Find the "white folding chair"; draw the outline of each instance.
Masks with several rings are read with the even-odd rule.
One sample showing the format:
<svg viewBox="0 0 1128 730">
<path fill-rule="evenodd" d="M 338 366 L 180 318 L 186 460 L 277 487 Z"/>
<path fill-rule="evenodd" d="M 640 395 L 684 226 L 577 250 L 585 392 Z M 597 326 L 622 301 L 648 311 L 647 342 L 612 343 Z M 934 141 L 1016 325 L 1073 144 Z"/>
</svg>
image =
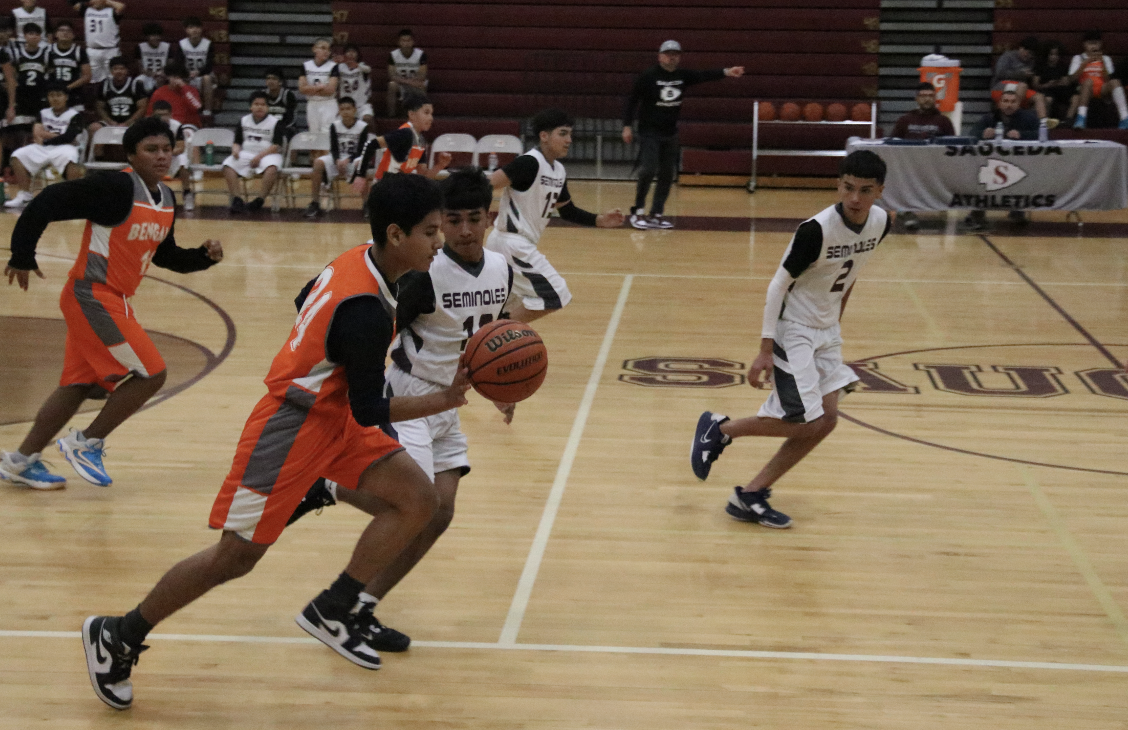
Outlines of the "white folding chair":
<svg viewBox="0 0 1128 730">
<path fill-rule="evenodd" d="M 477 142 L 474 165 L 485 168 L 488 173 L 507 163 L 511 157 L 515 157 L 524 153 L 523 144 L 520 138 L 513 135 L 493 134 L 484 136 Z M 490 156 L 498 156 L 493 165 L 489 162 Z M 483 165 L 482 155 L 487 155 L 486 161 Z M 506 160 L 499 159 L 503 155 L 507 156 Z"/>
<path fill-rule="evenodd" d="M 223 168 L 222 162 L 230 152 L 234 142 L 235 135 L 233 130 L 221 128 L 203 128 L 194 132 L 190 140 L 186 141 L 186 152 L 190 161 L 196 158 L 194 152 L 198 151 L 199 158 L 203 161 L 189 164 L 189 169 L 193 172 L 222 172 Z M 225 187 L 220 191 L 197 190 L 194 181 L 192 185 L 194 195 L 200 195 L 206 193 L 217 193 L 227 195 L 230 203 L 230 194 Z M 206 148 L 210 143 L 215 151 L 225 150 L 221 153 L 215 154 L 210 165 L 204 157 Z"/>
<path fill-rule="evenodd" d="M 307 132 L 298 133 L 290 140 L 284 155 L 284 166 L 280 171 L 281 178 L 278 185 L 286 185 L 286 201 L 288 207 L 293 207 L 296 196 L 295 176 L 308 178 L 312 172 L 313 152 L 322 151 L 330 148 L 329 136 L 328 132 L 320 133 Z M 310 152 L 310 166 L 297 166 L 293 164 L 293 155 L 298 152 Z"/>
<path fill-rule="evenodd" d="M 99 146 L 123 146 L 123 138 L 127 127 L 105 126 L 96 131 L 87 149 L 87 158 L 84 164 L 86 170 L 109 170 L 114 171 L 123 169 L 129 165 L 125 162 L 99 161 L 95 160 L 95 149 Z"/>
<path fill-rule="evenodd" d="M 436 153 L 447 152 L 454 154 L 463 153 L 470 155 L 471 164 L 474 164 L 477 141 L 471 134 L 449 133 L 438 136 L 431 145 L 430 155 L 428 165 L 433 168 Z"/>
</svg>

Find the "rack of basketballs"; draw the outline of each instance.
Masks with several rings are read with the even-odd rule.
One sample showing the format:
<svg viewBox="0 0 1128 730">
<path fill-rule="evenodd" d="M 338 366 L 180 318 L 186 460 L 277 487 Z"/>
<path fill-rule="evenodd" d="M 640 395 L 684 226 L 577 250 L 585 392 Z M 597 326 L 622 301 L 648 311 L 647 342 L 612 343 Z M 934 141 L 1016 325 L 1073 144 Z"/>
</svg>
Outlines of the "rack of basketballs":
<svg viewBox="0 0 1128 730">
<path fill-rule="evenodd" d="M 838 101 L 827 103 L 809 101 L 800 103 L 795 101 L 777 102 L 758 100 L 753 106 L 753 133 L 751 171 L 748 192 L 754 192 L 757 184 L 757 170 L 759 157 L 828 158 L 844 157 L 847 140 L 853 136 L 877 137 L 876 119 L 877 111 L 876 102 L 858 102 L 849 104 Z"/>
</svg>

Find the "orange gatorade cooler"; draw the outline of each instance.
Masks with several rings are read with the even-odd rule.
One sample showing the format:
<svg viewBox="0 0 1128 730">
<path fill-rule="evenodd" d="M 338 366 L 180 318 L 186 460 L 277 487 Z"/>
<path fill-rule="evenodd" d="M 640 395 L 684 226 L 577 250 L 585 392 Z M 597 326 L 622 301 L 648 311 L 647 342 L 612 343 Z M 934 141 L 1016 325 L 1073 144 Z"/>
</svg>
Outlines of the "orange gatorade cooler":
<svg viewBox="0 0 1128 730">
<path fill-rule="evenodd" d="M 954 112 L 959 94 L 959 81 L 961 72 L 960 61 L 937 54 L 930 54 L 922 59 L 922 64 L 919 69 L 921 82 L 930 82 L 936 90 L 936 105 L 939 111 L 946 113 Z"/>
</svg>

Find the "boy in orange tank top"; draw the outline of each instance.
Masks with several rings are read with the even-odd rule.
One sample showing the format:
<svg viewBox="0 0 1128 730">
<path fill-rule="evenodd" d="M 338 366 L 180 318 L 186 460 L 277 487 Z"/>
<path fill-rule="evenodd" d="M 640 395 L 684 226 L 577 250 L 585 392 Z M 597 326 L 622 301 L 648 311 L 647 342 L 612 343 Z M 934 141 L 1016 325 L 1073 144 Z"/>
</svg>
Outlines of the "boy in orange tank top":
<svg viewBox="0 0 1128 730">
<path fill-rule="evenodd" d="M 44 279 L 35 260 L 35 247 L 49 222 L 87 218 L 81 249 L 59 301 L 67 326 L 66 354 L 59 387 L 42 406 L 33 425 L 17 452 L 0 452 L 0 477 L 37 489 L 61 489 L 67 480 L 48 471 L 38 457 L 88 398 L 110 394 L 102 410 L 84 431 L 75 430 L 55 443 L 82 478 L 102 487 L 112 484 L 103 464 L 104 439 L 159 391 L 166 379 L 165 363 L 139 322 L 129 301 L 151 263 L 181 273 L 205 270 L 224 258 L 221 243 L 209 240 L 196 249 L 180 249 L 174 239 L 174 197 L 161 181 L 171 165 L 173 134 L 160 119 L 142 119 L 127 130 L 123 142 L 131 168 L 121 172 L 102 173 L 46 187 L 25 209 L 12 232 L 12 256 L 4 271 L 10 285 L 14 281 L 27 291 L 31 272 Z"/>
<path fill-rule="evenodd" d="M 371 670 L 381 667 L 373 636 L 381 629 L 373 614 L 376 598 L 364 592 L 365 586 L 390 565 L 430 521 L 439 503 L 434 485 L 399 443 L 375 426 L 438 414 L 465 404 L 469 381 L 463 368 L 449 387 L 422 396 L 384 397 L 384 362 L 395 331 L 396 281 L 409 270 L 426 272 L 441 247 L 442 195 L 436 183 L 420 176 L 392 175 L 375 186 L 369 198 L 373 241 L 343 253 L 298 295 L 299 314 L 288 339 L 275 358 L 265 381 L 268 390 L 247 420 L 231 469 L 212 508 L 209 525 L 223 531 L 217 544 L 182 561 L 168 571 L 138 607 L 124 616 L 90 616 L 82 627 L 90 679 L 99 698 L 118 710 L 132 705 L 131 670 L 152 627 L 218 585 L 249 573 L 280 534 L 311 483 L 321 476 L 356 487 L 355 497 L 373 518 L 361 536 L 345 571 L 295 617 L 299 626 L 353 663 Z"/>
</svg>

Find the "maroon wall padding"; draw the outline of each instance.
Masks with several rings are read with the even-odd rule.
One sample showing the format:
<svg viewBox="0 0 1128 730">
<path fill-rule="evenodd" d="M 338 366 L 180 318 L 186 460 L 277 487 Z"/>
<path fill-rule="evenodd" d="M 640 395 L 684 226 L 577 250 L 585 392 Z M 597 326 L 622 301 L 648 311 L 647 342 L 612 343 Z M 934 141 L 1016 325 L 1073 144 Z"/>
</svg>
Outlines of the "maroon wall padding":
<svg viewBox="0 0 1128 730">
<path fill-rule="evenodd" d="M 1111 141 L 1121 144 L 1128 145 L 1128 130 L 1110 129 L 1074 129 L 1066 127 L 1060 127 L 1050 132 L 1051 139 L 1097 139 Z"/>
<path fill-rule="evenodd" d="M 751 150 L 737 150 L 719 151 L 695 149 L 684 149 L 681 170 L 682 175 L 702 174 L 709 175 L 734 175 L 749 176 L 751 172 Z M 791 157 L 759 157 L 758 162 L 757 176 L 772 175 L 803 176 L 836 176 L 841 162 L 841 158 Z"/>
</svg>

